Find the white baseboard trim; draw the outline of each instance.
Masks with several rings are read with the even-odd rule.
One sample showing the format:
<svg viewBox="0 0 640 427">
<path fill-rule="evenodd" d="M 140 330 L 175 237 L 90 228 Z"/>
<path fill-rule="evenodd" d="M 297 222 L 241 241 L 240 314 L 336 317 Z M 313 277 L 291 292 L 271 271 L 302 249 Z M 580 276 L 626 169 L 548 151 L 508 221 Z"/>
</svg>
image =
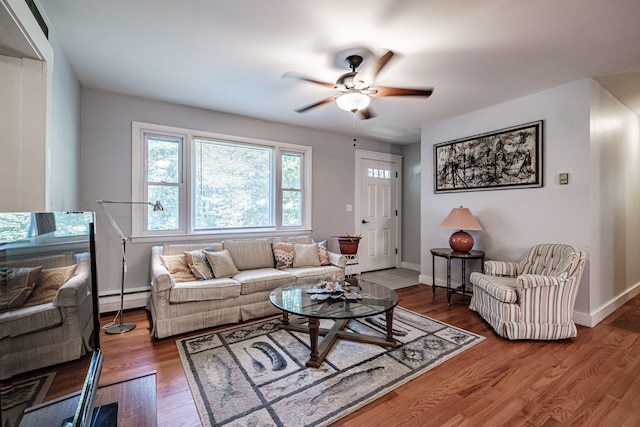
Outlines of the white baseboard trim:
<svg viewBox="0 0 640 427">
<path fill-rule="evenodd" d="M 592 328 L 627 302 L 640 293 L 640 283 L 637 283 L 622 294 L 599 307 L 590 314 L 579 312 L 574 310 L 573 319 L 576 324 Z"/>
<path fill-rule="evenodd" d="M 129 288 L 125 290 L 123 305 L 125 310 L 145 307 L 150 296 L 150 291 L 149 287 L 139 287 L 137 288 Z M 120 308 L 120 292 L 107 292 L 99 294 L 99 313 L 117 312 Z"/>
<path fill-rule="evenodd" d="M 419 277 L 419 282 L 422 284 L 433 285 L 432 280 L 432 275 L 424 275 L 420 274 Z M 446 279 L 436 278 L 435 285 L 441 287 L 446 287 L 447 285 Z M 452 288 L 458 288 L 462 284 L 452 280 L 451 285 Z M 466 289 L 472 289 L 473 284 L 469 283 L 465 283 Z"/>
<path fill-rule="evenodd" d="M 432 285 L 432 278 L 429 274 L 429 276 L 420 274 L 419 277 L 419 282 L 423 284 Z"/>
<path fill-rule="evenodd" d="M 410 263 L 406 262 L 402 262 L 401 265 L 401 267 L 407 269 L 420 272 L 420 264 Z"/>
</svg>

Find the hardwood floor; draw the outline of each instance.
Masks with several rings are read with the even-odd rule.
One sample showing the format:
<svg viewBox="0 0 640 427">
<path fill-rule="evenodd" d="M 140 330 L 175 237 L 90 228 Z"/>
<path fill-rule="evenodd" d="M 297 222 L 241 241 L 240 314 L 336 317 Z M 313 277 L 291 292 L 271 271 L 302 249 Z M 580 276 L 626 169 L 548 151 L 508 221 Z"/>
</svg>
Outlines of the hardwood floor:
<svg viewBox="0 0 640 427">
<path fill-rule="evenodd" d="M 594 328 L 578 327 L 578 338 L 553 342 L 513 342 L 502 339 L 474 312 L 468 310 L 468 298 L 454 294 L 451 307 L 447 305 L 445 289 L 438 288 L 434 297 L 430 286 L 417 285 L 397 290 L 401 306 L 484 336 L 486 340 L 339 421 L 333 426 L 636 426 L 640 425 L 640 297 L 633 299 Z M 144 309 L 125 313 L 126 321 L 138 323 L 135 330 L 121 335 L 101 335 L 105 359 L 101 383 L 152 370 L 157 370 L 158 426 L 200 426 L 200 421 L 179 358 L 174 338 L 152 340 L 149 335 L 149 320 Z M 86 357 L 79 361 L 56 366 L 57 374 L 46 400 L 81 389 L 88 362 Z M 102 325 L 112 319 L 103 316 Z"/>
</svg>

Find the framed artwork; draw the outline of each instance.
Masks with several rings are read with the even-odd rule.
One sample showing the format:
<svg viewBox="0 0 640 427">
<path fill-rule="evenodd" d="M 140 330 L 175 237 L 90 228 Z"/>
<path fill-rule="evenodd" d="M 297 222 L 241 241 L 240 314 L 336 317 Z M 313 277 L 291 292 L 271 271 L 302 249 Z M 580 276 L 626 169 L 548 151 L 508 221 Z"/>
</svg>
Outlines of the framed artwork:
<svg viewBox="0 0 640 427">
<path fill-rule="evenodd" d="M 500 189 L 542 187 L 542 120 L 534 122 L 434 145 L 434 193 L 458 192 Z"/>
</svg>

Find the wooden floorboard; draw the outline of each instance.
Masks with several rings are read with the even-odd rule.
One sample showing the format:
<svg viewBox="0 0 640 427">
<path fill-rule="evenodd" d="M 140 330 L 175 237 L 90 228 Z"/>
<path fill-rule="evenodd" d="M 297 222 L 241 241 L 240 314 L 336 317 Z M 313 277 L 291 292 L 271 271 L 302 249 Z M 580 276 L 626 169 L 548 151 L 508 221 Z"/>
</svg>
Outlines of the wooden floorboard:
<svg viewBox="0 0 640 427">
<path fill-rule="evenodd" d="M 503 340 L 474 312 L 468 309 L 468 298 L 454 294 L 451 307 L 446 304 L 446 291 L 438 287 L 434 296 L 430 286 L 417 285 L 399 290 L 400 306 L 484 336 L 486 340 L 335 423 L 334 426 L 638 426 L 640 422 L 640 304 L 640 296 L 634 298 L 594 328 L 578 327 L 578 337 L 570 340 L 546 342 L 528 341 L 520 342 Z M 160 340 L 151 339 L 149 318 L 145 309 L 125 313 L 125 320 L 138 324 L 133 331 L 120 335 L 100 335 L 105 358 L 101 382 L 107 382 L 153 370 L 157 371 L 158 426 L 200 426 L 200 420 L 178 355 L 175 339 L 199 334 L 203 331 Z M 89 359 L 85 359 L 56 366 L 57 373 L 46 400 L 81 389 Z M 112 319 L 108 316 L 102 316 L 102 324 Z"/>
</svg>

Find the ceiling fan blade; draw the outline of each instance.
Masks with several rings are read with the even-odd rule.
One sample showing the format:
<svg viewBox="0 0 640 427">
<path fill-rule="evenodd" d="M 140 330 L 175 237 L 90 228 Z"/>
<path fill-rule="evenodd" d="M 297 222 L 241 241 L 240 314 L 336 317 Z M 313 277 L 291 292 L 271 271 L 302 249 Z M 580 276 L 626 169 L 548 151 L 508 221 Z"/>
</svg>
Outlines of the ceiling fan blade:
<svg viewBox="0 0 640 427">
<path fill-rule="evenodd" d="M 376 63 L 371 66 L 371 82 L 373 82 L 377 76 L 386 65 L 389 61 L 395 54 L 389 50 L 377 60 Z"/>
<path fill-rule="evenodd" d="M 367 107 L 367 108 L 359 110 L 358 113 L 360 114 L 360 118 L 363 120 L 369 119 L 377 116 L 371 107 L 372 106 Z"/>
<path fill-rule="evenodd" d="M 300 74 L 293 72 L 286 72 L 282 77 L 294 78 L 295 79 L 304 81 L 324 86 L 330 88 L 334 89 L 339 87 L 336 83 L 332 83 L 320 81 Z"/>
<path fill-rule="evenodd" d="M 375 80 L 377 76 L 395 54 L 392 51 L 388 50 L 385 54 L 381 56 L 374 62 L 364 67 L 361 72 L 359 72 L 357 76 L 354 77 L 355 84 L 355 88 L 362 90 L 367 90 L 373 85 Z"/>
<path fill-rule="evenodd" d="M 373 97 L 396 96 L 414 96 L 429 97 L 433 92 L 433 88 L 420 89 L 400 88 L 379 86 L 370 88 L 376 92 L 369 95 Z"/>
<path fill-rule="evenodd" d="M 303 113 L 309 111 L 309 110 L 330 102 L 334 101 L 339 95 L 337 95 L 322 100 L 304 107 L 296 109 L 295 111 L 299 113 Z"/>
</svg>

